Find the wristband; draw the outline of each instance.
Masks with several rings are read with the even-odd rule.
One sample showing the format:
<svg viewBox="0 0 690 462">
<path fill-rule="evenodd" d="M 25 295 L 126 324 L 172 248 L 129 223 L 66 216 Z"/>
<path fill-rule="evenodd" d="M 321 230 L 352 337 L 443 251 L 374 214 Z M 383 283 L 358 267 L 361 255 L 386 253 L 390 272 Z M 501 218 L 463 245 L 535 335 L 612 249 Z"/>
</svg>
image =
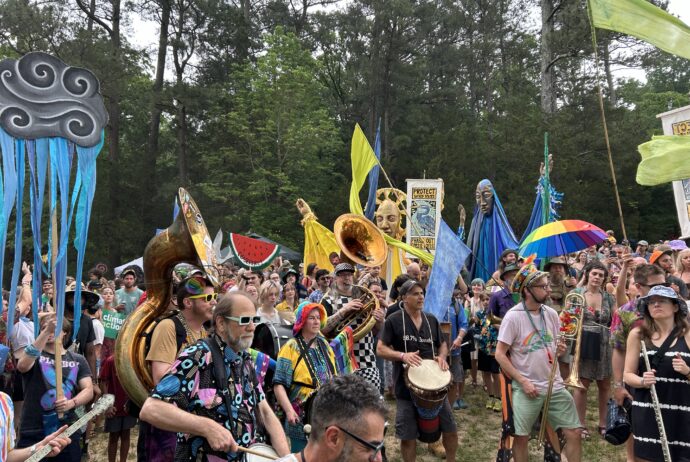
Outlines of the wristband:
<svg viewBox="0 0 690 462">
<path fill-rule="evenodd" d="M 405 362 L 404 359 L 404 357 L 405 353 L 400 353 L 400 360 L 401 362 Z"/>
<path fill-rule="evenodd" d="M 27 356 L 34 358 L 38 358 L 41 354 L 41 350 L 39 350 L 32 344 L 30 344 L 25 347 L 24 351 Z"/>
<path fill-rule="evenodd" d="M 74 403 L 73 404 L 75 410 L 77 406 L 78 408 L 78 406 L 75 399 L 74 398 L 70 400 Z"/>
<path fill-rule="evenodd" d="M 622 388 L 624 388 L 624 382 L 622 381 L 618 381 L 620 382 L 614 382 L 614 384 L 613 384 L 615 389 Z"/>
</svg>

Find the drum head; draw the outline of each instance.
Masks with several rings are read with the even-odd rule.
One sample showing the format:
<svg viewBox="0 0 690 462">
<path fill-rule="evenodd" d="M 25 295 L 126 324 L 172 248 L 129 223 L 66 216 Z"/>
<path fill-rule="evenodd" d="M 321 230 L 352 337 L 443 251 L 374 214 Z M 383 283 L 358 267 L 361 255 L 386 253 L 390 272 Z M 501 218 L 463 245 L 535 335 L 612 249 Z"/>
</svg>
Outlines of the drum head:
<svg viewBox="0 0 690 462">
<path fill-rule="evenodd" d="M 292 326 L 275 325 L 267 323 L 263 323 L 256 326 L 254 337 L 251 347 L 268 355 L 273 359 L 276 360 L 281 347 L 289 340 L 293 338 L 292 330 Z"/>
<path fill-rule="evenodd" d="M 270 445 L 262 443 L 256 443 L 249 446 L 252 451 L 261 453 L 266 455 L 268 457 L 262 457 L 254 454 L 246 453 L 245 456 L 245 462 L 267 462 L 272 461 L 280 457 L 277 453 Z"/>
<path fill-rule="evenodd" d="M 437 362 L 433 360 L 424 359 L 419 367 L 411 367 L 407 368 L 407 376 L 410 384 L 420 389 L 428 391 L 442 390 L 447 387 L 451 380 L 451 375 L 450 370 L 442 371 Z"/>
</svg>

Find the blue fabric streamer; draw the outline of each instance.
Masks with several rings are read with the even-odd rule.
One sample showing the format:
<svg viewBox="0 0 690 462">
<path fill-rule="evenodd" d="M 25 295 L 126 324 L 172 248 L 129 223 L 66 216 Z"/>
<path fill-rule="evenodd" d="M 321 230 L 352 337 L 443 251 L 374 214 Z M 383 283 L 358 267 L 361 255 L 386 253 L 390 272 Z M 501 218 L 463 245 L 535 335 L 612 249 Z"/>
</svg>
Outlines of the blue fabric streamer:
<svg viewBox="0 0 690 462">
<path fill-rule="evenodd" d="M 543 209 L 546 179 L 541 175 L 538 182 L 535 202 L 527 228 L 521 238 L 520 243 L 522 243 L 531 232 L 542 225 L 546 224 L 543 219 Z M 558 209 L 562 201 L 563 193 L 558 192 L 550 183 L 549 186 L 549 196 L 550 206 L 548 223 L 560 219 Z"/>
<path fill-rule="evenodd" d="M 445 222 L 441 220 L 437 237 L 437 245 L 434 260 L 424 302 L 424 311 L 432 314 L 440 320 L 444 318 L 448 305 L 451 300 L 456 280 L 462 269 L 471 251 Z"/>
<path fill-rule="evenodd" d="M 15 147 L 14 139 L 4 130 L 0 127 L 0 149 L 2 153 L 2 175 L 3 179 L 0 194 L 2 201 L 2 210 L 0 210 L 0 242 L 2 251 L 0 251 L 0 284 L 3 279 L 4 261 L 4 251 L 6 247 L 7 233 L 10 215 L 14 206 L 16 196 L 17 186 L 16 158 L 14 153 Z M 8 339 L 11 333 L 12 324 L 7 325 L 8 333 Z M 2 307 L 0 307 L 0 316 L 2 313 Z M 12 315 L 13 318 L 13 309 L 11 309 Z"/>
<path fill-rule="evenodd" d="M 75 192 L 79 186 L 79 199 L 76 208 L 75 228 L 76 232 L 74 242 L 75 249 L 77 250 L 77 263 L 76 276 L 78 281 L 81 280 L 89 226 L 93 199 L 95 193 L 96 181 L 96 159 L 103 145 L 103 133 L 101 133 L 101 140 L 97 146 L 85 148 L 77 145 L 78 160 L 77 173 L 78 181 L 75 185 Z M 75 306 L 75 325 L 73 333 L 73 340 L 76 339 L 79 324 L 78 319 L 80 311 L 81 293 L 81 285 L 77 284 L 75 292 L 74 304 Z"/>
<path fill-rule="evenodd" d="M 376 208 L 376 194 L 380 170 L 380 165 L 376 164 L 369 173 L 368 178 L 369 188 L 368 197 L 365 208 L 365 217 L 368 219 L 373 221 Z M 380 118 L 379 118 L 375 141 L 374 150 L 376 158 L 380 160 L 381 142 L 380 132 L 381 122 Z"/>
<path fill-rule="evenodd" d="M 50 273 L 43 263 L 41 256 L 42 243 L 41 236 L 41 225 L 46 181 L 47 165 L 49 157 L 49 145 L 47 139 L 40 139 L 27 142 L 27 151 L 30 169 L 30 192 L 31 222 L 34 252 L 33 297 L 32 313 L 34 322 L 35 336 L 39 335 L 40 327 L 38 321 L 38 313 L 42 306 L 42 284 L 43 276 L 50 277 Z"/>
<path fill-rule="evenodd" d="M 501 254 L 505 249 L 518 249 L 518 243 L 512 228 L 509 223 L 503 208 L 494 188 L 489 180 L 484 179 L 479 183 L 478 187 L 489 185 L 493 194 L 494 203 L 491 211 L 488 215 L 484 215 L 478 205 L 475 205 L 474 214 L 467 241 L 472 251 L 472 258 L 470 262 L 469 269 L 472 278 L 480 278 L 485 281 L 489 280 L 496 268 Z"/>
<path fill-rule="evenodd" d="M 22 209 L 24 185 L 25 173 L 25 155 L 24 140 L 15 140 L 16 166 L 16 200 L 15 215 L 16 219 L 14 249 L 14 260 L 10 287 L 11 287 L 8 306 L 11 307 L 8 311 L 8 316 L 7 335 L 11 336 L 12 331 L 14 324 L 15 310 L 17 295 L 16 287 L 18 286 L 22 260 L 22 224 L 23 218 Z"/>
</svg>

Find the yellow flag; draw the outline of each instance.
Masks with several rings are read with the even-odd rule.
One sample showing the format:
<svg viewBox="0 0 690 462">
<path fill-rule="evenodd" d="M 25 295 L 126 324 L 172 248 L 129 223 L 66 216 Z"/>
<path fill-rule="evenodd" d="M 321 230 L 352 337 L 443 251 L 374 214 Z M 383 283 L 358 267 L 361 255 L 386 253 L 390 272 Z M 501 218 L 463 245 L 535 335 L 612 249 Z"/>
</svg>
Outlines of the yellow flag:
<svg viewBox="0 0 690 462">
<path fill-rule="evenodd" d="M 349 202 L 350 212 L 354 214 L 364 215 L 359 195 L 361 189 L 365 181 L 370 170 L 378 163 L 375 154 L 366 137 L 357 123 L 352 138 L 351 154 L 352 174 L 352 181 Z M 433 255 L 427 252 L 407 244 L 384 234 L 385 239 L 388 244 L 403 250 L 415 256 L 429 265 L 433 264 Z"/>
<path fill-rule="evenodd" d="M 638 150 L 642 158 L 637 171 L 636 180 L 639 185 L 650 186 L 690 178 L 690 136 L 653 136 L 652 140 L 638 146 Z"/>
<path fill-rule="evenodd" d="M 312 263 L 316 263 L 318 268 L 333 271 L 333 267 L 328 256 L 333 252 L 340 254 L 340 249 L 336 242 L 334 233 L 319 223 L 313 214 L 311 214 L 303 220 L 305 239 L 303 260 L 305 267 Z"/>
<path fill-rule="evenodd" d="M 351 154 L 352 179 L 349 203 L 351 213 L 362 215 L 364 214 L 359 195 L 359 193 L 366 179 L 369 172 L 378 162 L 374 152 L 359 125 L 356 124 L 352 139 Z"/>
<path fill-rule="evenodd" d="M 597 27 L 627 34 L 636 37 L 672 54 L 690 59 L 690 27 L 677 18 L 646 0 L 589 0 L 589 8 L 593 24 Z"/>
</svg>

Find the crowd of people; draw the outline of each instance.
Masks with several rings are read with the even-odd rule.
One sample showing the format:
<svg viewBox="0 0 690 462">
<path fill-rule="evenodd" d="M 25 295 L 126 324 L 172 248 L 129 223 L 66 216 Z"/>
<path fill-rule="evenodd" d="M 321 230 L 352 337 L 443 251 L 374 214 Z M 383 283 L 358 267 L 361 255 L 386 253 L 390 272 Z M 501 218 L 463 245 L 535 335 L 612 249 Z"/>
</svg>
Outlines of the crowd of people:
<svg viewBox="0 0 690 462">
<path fill-rule="evenodd" d="M 88 443 L 97 428 L 108 433 L 108 462 L 127 460 L 132 430 L 138 426 L 137 461 L 242 460 L 245 449 L 268 443 L 283 461 L 385 460 L 386 400 L 395 401 L 395 433 L 404 462 L 416 460 L 418 438 L 426 429 L 405 371 L 430 360 L 451 377 L 447 398 L 437 409 L 439 441 L 428 445 L 432 453 L 453 462 L 459 449 L 455 413 L 478 405 L 498 414 L 506 408 L 505 379 L 511 379 L 510 412 L 502 414 L 514 438 L 511 449 L 515 462 L 528 461 L 528 440 L 534 431 L 547 391 L 551 389 L 548 423 L 562 435 L 560 452 L 571 462 L 582 460 L 582 440 L 605 436 L 609 397 L 628 410 L 632 419 L 632 435 L 626 444 L 627 460 L 664 460 L 656 416 L 661 415 L 672 461 L 690 460 L 690 365 L 687 298 L 690 281 L 690 251 L 682 240 L 651 246 L 645 241 L 617 243 L 612 234 L 600 244 L 574 254 L 526 263 L 513 248 L 502 252 L 497 270 L 487 281 L 462 272 L 443 316 L 438 318 L 422 310 L 431 269 L 411 260 L 403 273 L 387 284 L 379 267 L 358 267 L 331 254 L 332 271 L 278 260 L 262 271 L 221 266 L 218 286 L 200 269 L 184 264 L 175 268 L 169 314 L 157 320 L 146 345 L 146 359 L 154 386 L 140 410 L 128 397 L 115 368 L 115 333 L 104 328 L 103 318 L 113 312 L 128 317 L 147 299 L 141 271 L 129 267 L 109 281 L 98 269 L 91 269 L 81 291 L 81 313 L 74 313 L 75 280 L 68 279 L 62 337 L 55 339 L 56 315 L 52 307 L 54 287 L 51 278 L 42 278 L 40 302 L 32 300 L 33 274 L 27 264 L 16 298 L 14 324 L 10 338 L 6 338 L 9 292 L 3 292 L 4 318 L 0 327 L 0 343 L 12 347 L 0 379 L 0 461 L 24 460 L 47 444 L 55 460 L 76 461 L 89 453 Z M 251 348 L 257 325 L 283 326 L 293 335 L 278 345 L 279 353 L 261 364 Z M 115 402 L 103 418 L 66 437 L 59 434 L 103 393 L 115 394 Z M 574 340 L 561 337 L 562 316 L 570 293 L 582 295 L 582 330 L 576 356 Z M 597 386 L 598 426 L 588 429 L 585 419 L 588 390 L 594 382 Z M 340 344 L 332 342 L 349 320 L 353 332 L 370 322 L 363 335 Z M 62 342 L 62 398 L 56 396 L 55 343 Z M 361 287 L 377 299 L 369 320 L 356 316 L 366 304 Z M 464 384 L 485 390 L 485 402 L 467 400 Z M 565 387 L 575 372 L 583 387 L 570 391 Z M 351 354 L 355 367 L 344 366 L 343 355 Z M 657 409 L 650 394 L 653 385 L 660 405 Z M 71 326 L 78 315 L 79 328 L 75 336 Z M 32 305 L 40 305 L 37 319 L 32 316 Z M 646 367 L 644 354 L 648 355 L 653 367 Z"/>
</svg>

